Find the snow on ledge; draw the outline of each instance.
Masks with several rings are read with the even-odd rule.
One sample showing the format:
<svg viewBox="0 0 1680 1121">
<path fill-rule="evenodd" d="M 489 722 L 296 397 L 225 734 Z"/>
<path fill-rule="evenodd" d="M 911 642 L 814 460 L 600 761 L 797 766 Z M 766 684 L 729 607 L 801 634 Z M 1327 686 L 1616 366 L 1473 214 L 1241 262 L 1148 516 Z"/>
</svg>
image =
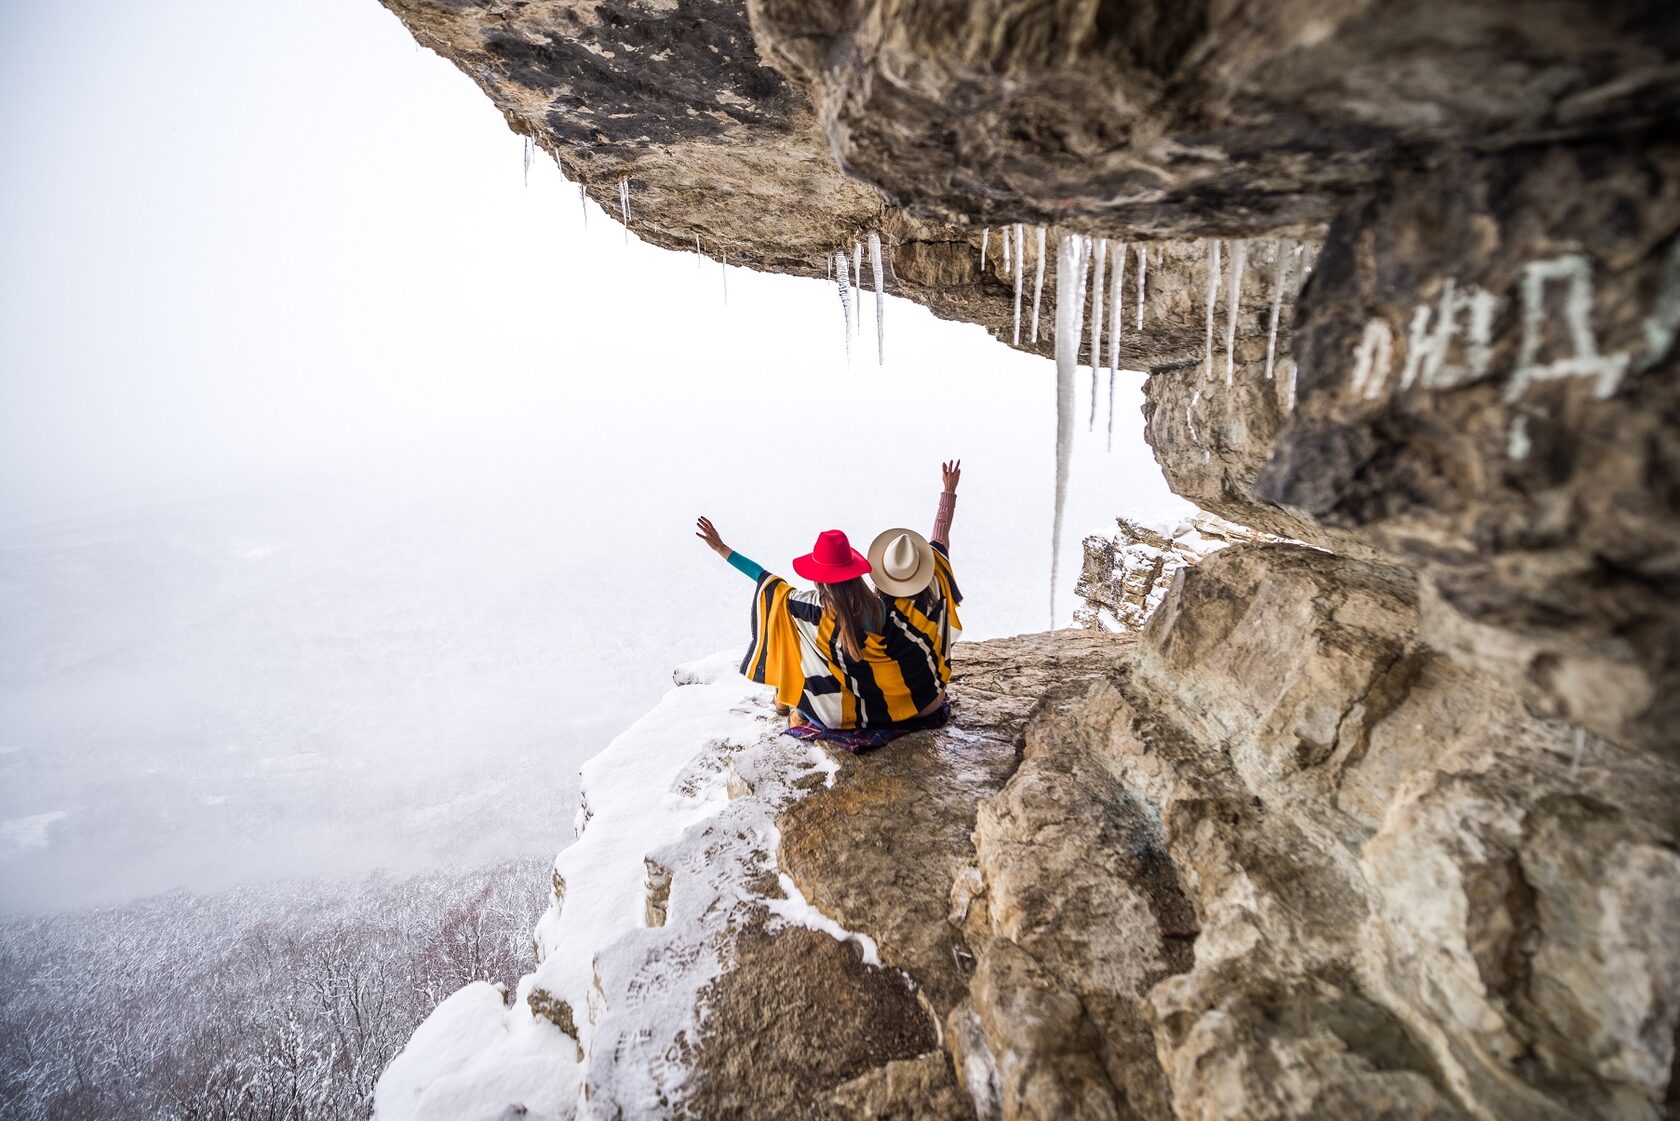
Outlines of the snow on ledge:
<svg viewBox="0 0 1680 1121">
<path fill-rule="evenodd" d="M 583 767 L 577 839 L 555 859 L 556 897 L 535 930 L 540 965 L 520 982 L 510 1005 L 497 988 L 480 982 L 460 990 L 433 1011 L 381 1077 L 375 1096 L 374 1121 L 463 1121 L 506 1116 L 566 1119 L 663 1116 L 681 1096 L 689 1073 L 682 1058 L 698 1032 L 700 993 L 723 972 L 732 937 L 754 913 L 858 942 L 871 965 L 880 961 L 872 939 L 843 929 L 807 902 L 785 875 L 777 875 L 784 898 L 767 898 L 753 889 L 776 869 L 776 815 L 818 777 L 831 786 L 839 765 L 822 749 L 779 735 L 785 723 L 774 713 L 770 691 L 739 676 L 736 653 L 724 652 L 676 668 L 677 687 Z"/>
</svg>

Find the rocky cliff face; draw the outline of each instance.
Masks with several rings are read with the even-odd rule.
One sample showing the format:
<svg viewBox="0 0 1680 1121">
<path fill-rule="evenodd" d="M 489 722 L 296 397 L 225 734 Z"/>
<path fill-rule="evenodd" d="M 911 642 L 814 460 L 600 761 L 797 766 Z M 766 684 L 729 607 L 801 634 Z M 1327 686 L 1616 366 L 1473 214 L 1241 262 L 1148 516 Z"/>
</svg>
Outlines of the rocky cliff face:
<svg viewBox="0 0 1680 1121">
<path fill-rule="evenodd" d="M 623 841 L 633 886 L 560 887 L 541 971 L 458 1069 L 519 1086 L 502 1032 L 555 1033 L 566 1045 L 530 1052 L 575 1079 L 495 1099 L 564 1114 L 780 1117 L 809 1107 L 833 1117 L 1655 1118 L 1680 1114 L 1675 1067 L 1680 1008 L 1680 490 L 1680 146 L 1680 23 L 1664 4 L 1270 2 L 1032 8 L 994 4 L 452 3 L 386 0 L 425 42 L 452 58 L 599 198 L 629 175 L 641 234 L 677 248 L 716 244 L 752 266 L 815 274 L 828 253 L 875 229 L 888 245 L 894 290 L 1009 337 L 1013 307 L 994 231 L 1016 222 L 1108 237 L 1148 272 L 1141 331 L 1128 316 L 1123 364 L 1147 370 L 1146 434 L 1174 490 L 1257 536 L 1167 572 L 1115 574 L 1115 549 L 1087 569 L 1087 597 L 1137 634 L 1057 633 L 962 650 L 955 727 L 805 775 L 720 746 L 699 751 L 689 788 L 737 793 L 734 824 L 685 835 L 706 860 Z M 552 936 L 605 893 L 636 928 L 609 945 Z M 419 1078 L 382 1095 L 381 1116 L 414 1116 L 440 1083 Z M 719 860 L 743 871 L 727 892 L 702 873 Z"/>
</svg>

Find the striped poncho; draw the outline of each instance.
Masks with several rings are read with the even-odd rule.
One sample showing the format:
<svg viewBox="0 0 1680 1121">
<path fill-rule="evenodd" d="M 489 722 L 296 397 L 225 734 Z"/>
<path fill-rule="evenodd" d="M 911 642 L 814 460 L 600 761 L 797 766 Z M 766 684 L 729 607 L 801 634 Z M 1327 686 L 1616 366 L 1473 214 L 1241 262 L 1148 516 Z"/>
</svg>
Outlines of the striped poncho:
<svg viewBox="0 0 1680 1121">
<path fill-rule="evenodd" d="M 777 701 L 834 731 L 876 727 L 907 721 L 935 703 L 950 677 L 949 649 L 961 632 L 957 609 L 961 599 L 945 548 L 935 541 L 935 577 L 930 587 L 915 597 L 882 598 L 886 622 L 880 633 L 868 635 L 861 660 L 845 653 L 835 619 L 824 615 L 816 591 L 796 590 L 779 576 L 766 573 L 759 578 L 753 603 L 751 644 L 740 671 L 753 681 L 775 687 Z"/>
</svg>

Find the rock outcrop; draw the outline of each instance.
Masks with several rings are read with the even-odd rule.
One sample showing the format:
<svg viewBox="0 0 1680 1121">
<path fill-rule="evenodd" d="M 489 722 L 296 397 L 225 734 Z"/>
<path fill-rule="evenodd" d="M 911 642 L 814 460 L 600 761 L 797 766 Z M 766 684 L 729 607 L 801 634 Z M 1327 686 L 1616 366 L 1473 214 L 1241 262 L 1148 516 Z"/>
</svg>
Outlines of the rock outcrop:
<svg viewBox="0 0 1680 1121">
<path fill-rule="evenodd" d="M 763 698 L 715 676 L 677 693 L 720 701 L 734 732 L 696 739 L 659 779 L 673 817 L 657 839 L 594 820 L 561 859 L 541 967 L 511 1008 L 471 991 L 438 1013 L 475 1024 L 466 1053 L 425 1028 L 382 1086 L 381 1117 L 421 1116 L 502 1075 L 503 1095 L 472 1100 L 565 1116 L 1077 1118 L 1445 1118 L 1650 1121 L 1680 1115 L 1680 736 L 1680 146 L 1680 20 L 1663 4 L 1440 2 L 1395 6 L 1290 0 L 1027 8 L 997 5 L 385 0 L 425 42 L 452 59 L 598 199 L 629 177 L 637 232 L 671 248 L 709 247 L 749 266 L 816 276 L 832 251 L 880 231 L 897 292 L 1011 338 L 1013 304 L 994 231 L 1020 223 L 1110 238 L 1133 266 L 1124 365 L 1146 371 L 1146 435 L 1173 490 L 1255 537 L 1203 556 L 1138 531 L 1088 550 L 1088 612 L 1135 634 L 1070 631 L 960 648 L 956 723 L 857 760 L 779 756 Z"/>
<path fill-rule="evenodd" d="M 1075 591 L 1084 606 L 1074 609 L 1075 622 L 1088 628 L 1130 632 L 1140 631 L 1167 594 L 1178 571 L 1231 544 L 1282 540 L 1205 513 L 1200 512 L 1147 524 L 1129 517 L 1117 517 L 1117 530 L 1113 537 L 1090 536 L 1083 541 L 1084 560 Z"/>
</svg>

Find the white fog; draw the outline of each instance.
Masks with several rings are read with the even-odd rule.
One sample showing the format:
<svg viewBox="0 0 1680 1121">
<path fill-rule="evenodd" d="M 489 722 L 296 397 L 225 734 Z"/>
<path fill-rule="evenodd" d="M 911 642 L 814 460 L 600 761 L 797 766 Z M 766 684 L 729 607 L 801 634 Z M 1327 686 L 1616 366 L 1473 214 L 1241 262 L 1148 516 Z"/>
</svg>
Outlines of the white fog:
<svg viewBox="0 0 1680 1121">
<path fill-rule="evenodd" d="M 1046 626 L 1054 430 L 1052 366 L 893 298 L 886 311 L 886 366 L 875 367 L 869 326 L 847 365 L 839 301 L 828 283 L 731 271 L 726 307 L 717 263 L 643 246 L 592 206 L 587 228 L 574 189 L 543 156 L 522 184 L 520 141 L 466 79 L 373 4 L 307 4 L 279 13 L 208 3 L 142 10 L 82 3 L 6 14 L 0 517 L 0 902 L 12 913 L 118 901 L 179 887 L 203 892 L 272 878 L 418 872 L 551 853 L 569 837 L 577 766 L 659 697 L 675 663 L 744 641 L 749 586 L 691 537 L 693 516 L 710 514 L 730 544 L 775 570 L 832 524 L 863 540 L 889 524 L 930 522 L 942 458 L 963 457 L 966 482 L 952 541 L 974 638 Z M 1122 513 L 1172 504 L 1142 439 L 1136 375 L 1123 375 L 1116 451 L 1079 433 L 1057 614 L 1069 618 L 1080 538 Z M 856 442 L 855 459 L 826 451 L 835 436 Z"/>
</svg>

